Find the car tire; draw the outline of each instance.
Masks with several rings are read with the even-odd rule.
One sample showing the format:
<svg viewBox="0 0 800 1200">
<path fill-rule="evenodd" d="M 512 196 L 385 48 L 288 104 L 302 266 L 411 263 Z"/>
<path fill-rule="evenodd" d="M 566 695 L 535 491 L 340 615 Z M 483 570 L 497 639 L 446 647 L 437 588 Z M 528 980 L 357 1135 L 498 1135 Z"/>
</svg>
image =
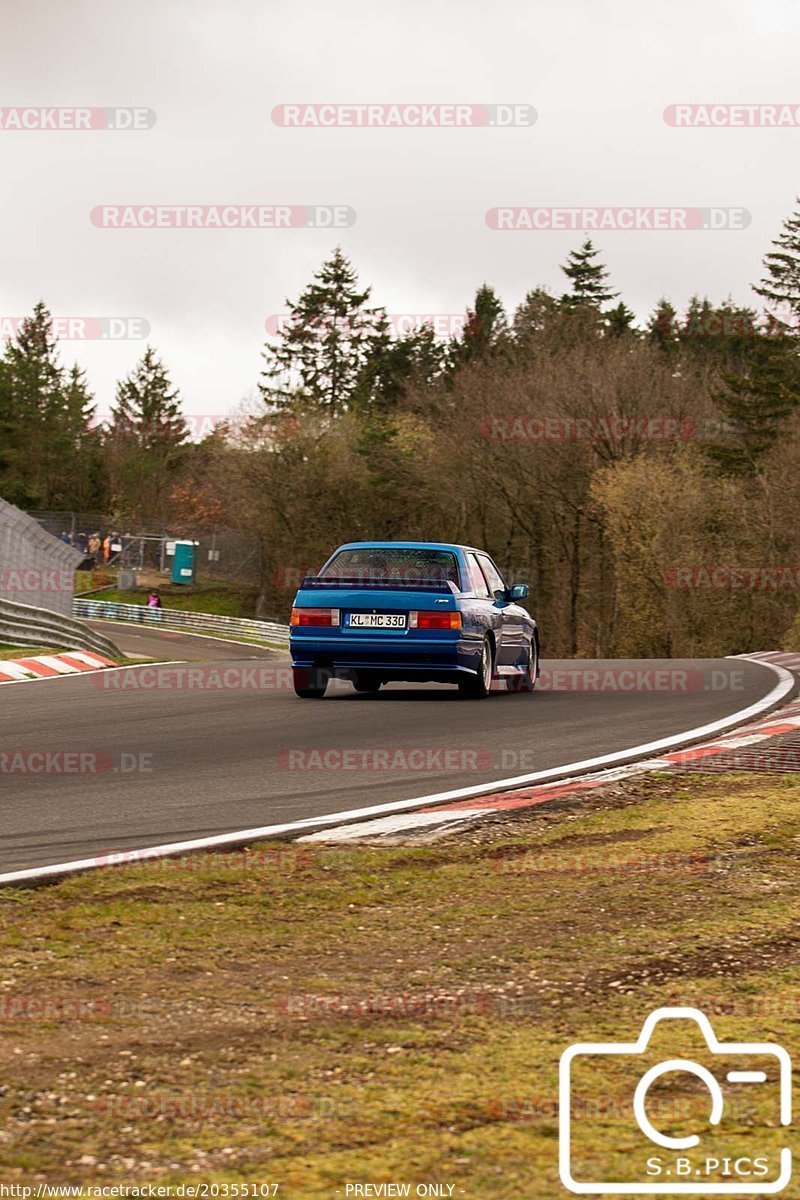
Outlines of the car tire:
<svg viewBox="0 0 800 1200">
<path fill-rule="evenodd" d="M 538 656 L 538 644 L 535 638 L 532 638 L 524 674 L 518 677 L 513 690 L 524 693 L 532 693 L 535 689 L 539 669 Z"/>
<path fill-rule="evenodd" d="M 303 668 L 293 667 L 293 684 L 295 693 L 299 698 L 310 699 L 323 699 L 329 679 L 325 672 L 315 668 Z"/>
<path fill-rule="evenodd" d="M 354 688 L 358 693 L 367 694 L 375 694 L 379 691 L 381 684 L 381 680 L 369 671 L 358 671 L 353 676 L 352 680 Z"/>
<path fill-rule="evenodd" d="M 485 636 L 482 646 L 478 671 L 476 675 L 467 677 L 459 681 L 459 690 L 463 698 L 484 699 L 490 695 L 492 681 L 494 674 L 494 658 L 492 644 L 489 638 Z"/>
</svg>

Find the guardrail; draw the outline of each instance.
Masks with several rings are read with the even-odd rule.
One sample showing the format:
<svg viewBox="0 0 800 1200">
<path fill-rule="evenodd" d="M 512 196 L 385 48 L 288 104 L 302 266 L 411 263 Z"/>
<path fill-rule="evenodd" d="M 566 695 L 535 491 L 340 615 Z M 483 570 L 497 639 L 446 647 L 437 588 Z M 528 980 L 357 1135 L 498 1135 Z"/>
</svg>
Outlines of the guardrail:
<svg viewBox="0 0 800 1200">
<path fill-rule="evenodd" d="M 42 646 L 93 651 L 110 658 L 123 657 L 113 641 L 97 631 L 91 629 L 78 620 L 49 610 L 0 599 L 0 642 L 23 646 Z"/>
<path fill-rule="evenodd" d="M 277 623 L 169 608 L 157 609 L 142 605 L 76 597 L 73 602 L 73 614 L 84 619 L 104 619 L 131 622 L 158 628 L 204 632 L 226 633 L 233 637 L 237 634 L 288 647 L 289 637 L 289 627 Z"/>
</svg>

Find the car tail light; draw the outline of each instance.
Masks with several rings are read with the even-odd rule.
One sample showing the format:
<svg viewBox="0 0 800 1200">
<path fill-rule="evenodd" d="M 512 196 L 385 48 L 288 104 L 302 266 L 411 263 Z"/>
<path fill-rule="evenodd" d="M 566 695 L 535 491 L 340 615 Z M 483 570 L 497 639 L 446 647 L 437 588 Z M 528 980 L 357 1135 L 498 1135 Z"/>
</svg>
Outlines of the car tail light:
<svg viewBox="0 0 800 1200">
<path fill-rule="evenodd" d="M 323 626 L 328 627 L 340 625 L 340 609 L 330 608 L 293 607 L 290 623 L 292 627 L 301 626 Z"/>
<path fill-rule="evenodd" d="M 457 630 L 462 628 L 462 620 L 461 613 L 457 611 L 412 611 L 409 615 L 409 624 L 410 628 L 448 630 Z"/>
</svg>

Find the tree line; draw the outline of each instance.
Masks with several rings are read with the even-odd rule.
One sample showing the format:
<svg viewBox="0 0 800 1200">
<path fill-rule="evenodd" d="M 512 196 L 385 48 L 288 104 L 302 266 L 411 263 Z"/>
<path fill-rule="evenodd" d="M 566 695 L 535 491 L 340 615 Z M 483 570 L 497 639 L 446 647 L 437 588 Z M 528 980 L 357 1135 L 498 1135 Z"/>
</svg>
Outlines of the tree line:
<svg viewBox="0 0 800 1200">
<path fill-rule="evenodd" d="M 528 582 L 549 655 L 714 655 L 800 642 L 797 599 L 800 582 L 800 205 L 765 254 L 763 276 L 754 286 L 760 308 L 694 297 L 681 314 L 663 297 L 642 327 L 616 291 L 593 243 L 585 240 L 562 265 L 566 288 L 561 296 L 536 286 L 511 313 L 488 283 L 479 288 L 458 332 L 441 339 L 427 323 L 400 334 L 339 248 L 295 300 L 287 300 L 287 319 L 264 347 L 257 403 L 193 443 L 169 372 L 151 347 L 117 388 L 111 419 L 101 426 L 83 372 L 62 367 L 44 303 L 23 322 L 0 360 L 0 495 L 21 507 L 105 510 L 118 524 L 155 523 L 175 531 L 212 524 L 238 530 L 252 545 L 261 616 L 283 617 L 296 577 L 319 566 L 335 543 L 361 538 L 419 538 L 473 543 L 488 549 L 513 579 Z"/>
</svg>

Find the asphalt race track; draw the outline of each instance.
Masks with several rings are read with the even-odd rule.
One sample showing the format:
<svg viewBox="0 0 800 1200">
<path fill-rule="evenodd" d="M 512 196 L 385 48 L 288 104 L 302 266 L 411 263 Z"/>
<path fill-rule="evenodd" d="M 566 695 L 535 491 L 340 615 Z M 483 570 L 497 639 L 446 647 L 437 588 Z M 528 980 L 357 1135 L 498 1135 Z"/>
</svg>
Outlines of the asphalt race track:
<svg viewBox="0 0 800 1200">
<path fill-rule="evenodd" d="M 321 815 L 483 783 L 566 764 L 682 732 L 739 711 L 772 691 L 776 676 L 761 664 L 732 659 L 650 662 L 544 662 L 544 687 L 531 695 L 496 694 L 484 701 L 462 701 L 453 687 L 392 684 L 376 697 L 360 696 L 344 683 L 325 701 L 300 701 L 291 690 L 287 656 L 239 644 L 103 624 L 127 654 L 194 660 L 186 667 L 144 667 L 0 687 L 0 871 L 10 871 Z M 43 768 L 41 752 L 51 752 Z"/>
</svg>

